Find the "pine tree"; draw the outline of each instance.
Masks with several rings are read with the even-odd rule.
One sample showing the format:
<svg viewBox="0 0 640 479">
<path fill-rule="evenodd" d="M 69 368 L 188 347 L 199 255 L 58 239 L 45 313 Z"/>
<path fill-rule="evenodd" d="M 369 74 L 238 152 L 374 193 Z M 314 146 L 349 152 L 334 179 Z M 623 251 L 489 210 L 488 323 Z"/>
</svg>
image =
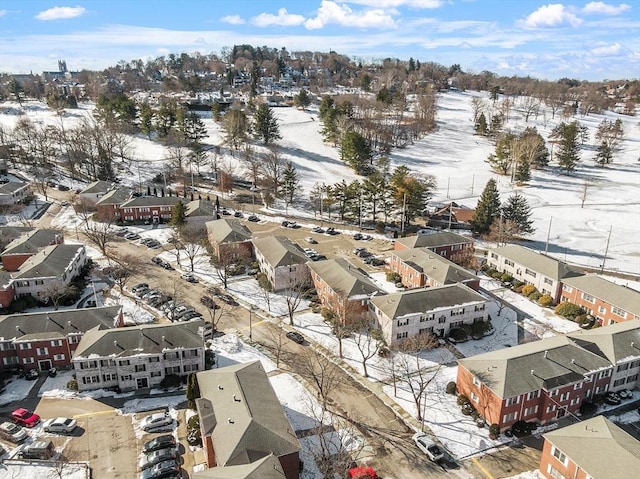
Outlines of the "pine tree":
<svg viewBox="0 0 640 479">
<path fill-rule="evenodd" d="M 516 169 L 514 175 L 514 179 L 518 184 L 522 184 L 528 182 L 531 178 L 531 171 L 529 162 L 525 159 L 521 159 L 516 165 Z"/>
<path fill-rule="evenodd" d="M 186 392 L 187 404 L 188 409 L 196 410 L 196 400 L 201 397 L 198 381 L 195 373 L 192 373 L 187 376 Z"/>
<path fill-rule="evenodd" d="M 343 137 L 341 148 L 341 160 L 346 163 L 358 174 L 364 174 L 369 166 L 371 161 L 372 154 L 371 149 L 365 138 L 360 133 L 352 131 L 347 131 Z"/>
<path fill-rule="evenodd" d="M 222 125 L 225 132 L 225 142 L 233 149 L 237 150 L 242 143 L 246 142 L 247 138 L 248 126 L 247 117 L 243 111 L 235 109 L 228 110 L 223 119 Z"/>
<path fill-rule="evenodd" d="M 274 115 L 272 110 L 268 105 L 263 103 L 258 108 L 254 116 L 253 131 L 256 138 L 261 139 L 266 146 L 273 143 L 281 138 L 279 131 L 279 126 L 277 118 Z"/>
<path fill-rule="evenodd" d="M 302 108 L 302 110 L 304 110 L 310 105 L 311 101 L 311 99 L 309 95 L 307 90 L 303 88 L 300 91 L 294 98 L 294 103 L 297 108 Z"/>
<path fill-rule="evenodd" d="M 479 235 L 489 232 L 491 224 L 492 224 L 495 218 L 499 217 L 500 213 L 501 204 L 496 182 L 494 179 L 490 179 L 487 183 L 478 202 L 474 216 L 471 222 L 473 233 Z"/>
<path fill-rule="evenodd" d="M 140 117 L 139 124 L 140 131 L 146 135 L 149 139 L 153 130 L 153 116 L 154 114 L 151 108 L 147 103 L 143 103 L 140 107 L 140 111 L 139 116 Z"/>
<path fill-rule="evenodd" d="M 580 140 L 583 130 L 576 120 L 568 124 L 563 122 L 556 126 L 552 131 L 550 137 L 559 140 L 559 150 L 556 157 L 561 167 L 568 171 L 573 171 L 578 161 L 580 160 L 579 153 L 581 147 Z"/>
<path fill-rule="evenodd" d="M 506 175 L 509 171 L 514 160 L 513 145 L 516 137 L 510 133 L 506 133 L 499 138 L 496 144 L 495 153 L 489 155 L 488 160 L 489 163 L 494 170 L 503 175 Z"/>
<path fill-rule="evenodd" d="M 485 113 L 480 113 L 476 122 L 475 126 L 475 130 L 478 135 L 486 136 L 488 132 L 488 128 L 486 118 L 484 114 Z"/>
<path fill-rule="evenodd" d="M 172 208 L 170 224 L 178 226 L 184 224 L 186 220 L 186 207 L 182 201 L 178 201 Z"/>
<path fill-rule="evenodd" d="M 532 222 L 530 219 L 532 212 L 525 197 L 518 193 L 516 193 L 509 197 L 506 204 L 502 209 L 502 216 L 505 221 L 510 221 L 517 225 L 519 234 L 531 234 L 536 230 L 532 226 Z"/>
<path fill-rule="evenodd" d="M 596 163 L 602 167 L 606 165 L 611 163 L 613 155 L 612 152 L 612 148 L 608 145 L 606 141 L 602 141 L 597 150 L 595 159 Z"/>
<path fill-rule="evenodd" d="M 294 198 L 299 192 L 299 179 L 298 174 L 295 167 L 290 160 L 286 165 L 284 170 L 282 174 L 282 186 L 281 190 L 284 195 L 285 205 L 287 207 L 293 202 Z"/>
</svg>

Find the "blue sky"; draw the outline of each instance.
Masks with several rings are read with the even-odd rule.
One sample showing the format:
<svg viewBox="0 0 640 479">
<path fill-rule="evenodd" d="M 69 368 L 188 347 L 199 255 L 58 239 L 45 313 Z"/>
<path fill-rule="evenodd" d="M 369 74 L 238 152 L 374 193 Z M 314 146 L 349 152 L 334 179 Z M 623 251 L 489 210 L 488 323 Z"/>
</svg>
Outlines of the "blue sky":
<svg viewBox="0 0 640 479">
<path fill-rule="evenodd" d="M 65 59 L 70 70 L 102 69 L 121 60 L 148 59 L 180 52 L 219 53 L 222 47 L 243 43 L 277 48 L 285 47 L 289 50 L 334 51 L 367 60 L 390 57 L 408 60 L 411 56 L 423 62 L 432 61 L 447 65 L 459 63 L 465 71 L 491 71 L 503 75 L 533 76 L 544 79 L 572 78 L 596 80 L 640 77 L 640 0 L 608 1 L 569 1 L 562 3 L 527 0 L 208 0 L 74 0 L 70 3 L 58 0 L 0 0 L 0 71 L 18 73 L 38 72 L 57 69 L 57 59 Z"/>
</svg>

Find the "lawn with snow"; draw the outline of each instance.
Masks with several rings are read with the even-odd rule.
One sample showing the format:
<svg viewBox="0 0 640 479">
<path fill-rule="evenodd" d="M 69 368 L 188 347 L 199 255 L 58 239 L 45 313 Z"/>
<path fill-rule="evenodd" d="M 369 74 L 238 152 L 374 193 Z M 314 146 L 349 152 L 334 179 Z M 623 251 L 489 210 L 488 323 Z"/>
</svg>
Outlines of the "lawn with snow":
<svg viewBox="0 0 640 479">
<path fill-rule="evenodd" d="M 9 479 L 15 478 L 26 479 L 53 479 L 59 476 L 55 468 L 37 463 L 25 462 L 20 461 L 20 463 L 15 462 L 6 462 L 0 466 L 0 476 Z M 74 464 L 68 463 L 61 472 L 64 479 L 87 479 L 89 476 L 88 465 L 84 464 Z"/>
<path fill-rule="evenodd" d="M 5 390 L 0 395 L 0 405 L 6 404 L 14 401 L 18 401 L 26 398 L 31 390 L 35 385 L 36 381 L 31 381 L 13 376 L 6 384 Z"/>
</svg>

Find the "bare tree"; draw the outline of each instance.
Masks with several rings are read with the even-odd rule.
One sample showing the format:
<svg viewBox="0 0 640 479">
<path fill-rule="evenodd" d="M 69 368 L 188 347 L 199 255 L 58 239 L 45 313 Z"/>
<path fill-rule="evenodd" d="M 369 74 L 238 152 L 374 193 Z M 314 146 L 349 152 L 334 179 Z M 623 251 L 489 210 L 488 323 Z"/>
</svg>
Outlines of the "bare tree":
<svg viewBox="0 0 640 479">
<path fill-rule="evenodd" d="M 367 367 L 367 363 L 378 351 L 381 338 L 381 333 L 378 325 L 375 319 L 366 313 L 362 313 L 349 319 L 353 325 L 355 344 L 360 354 L 364 377 L 369 377 Z"/>
<path fill-rule="evenodd" d="M 262 181 L 266 190 L 276 197 L 278 196 L 282 182 L 282 178 L 285 165 L 285 161 L 283 160 L 277 147 L 273 146 L 263 158 L 261 165 Z"/>
<path fill-rule="evenodd" d="M 290 325 L 294 325 L 294 315 L 298 307 L 306 296 L 308 296 L 311 289 L 309 285 L 310 278 L 309 277 L 307 271 L 300 271 L 295 277 L 291 278 L 290 286 L 283 291 L 282 296 L 284 297 L 287 307 L 287 311 Z"/>
<path fill-rule="evenodd" d="M 229 276 L 237 272 L 242 268 L 250 263 L 251 259 L 251 252 L 241 245 L 224 245 L 220 250 L 218 255 L 214 254 L 211 256 L 212 260 L 211 261 L 215 268 L 216 274 L 223 284 L 224 289 L 227 289 Z"/>
<path fill-rule="evenodd" d="M 275 326 L 269 325 L 269 327 L 265 329 L 265 336 L 269 338 L 269 343 L 264 345 L 270 349 L 276 361 L 276 367 L 279 367 L 281 360 L 286 352 L 284 349 L 285 337 L 283 326 L 283 319 L 280 317 L 275 320 Z"/>
<path fill-rule="evenodd" d="M 437 340 L 434 336 L 427 334 L 423 334 L 406 339 L 399 344 L 398 349 L 398 354 L 394 354 L 394 367 L 400 380 L 405 383 L 410 391 L 418 412 L 418 420 L 422 421 L 423 402 L 427 387 L 436 377 L 442 366 L 439 365 L 433 368 L 425 368 L 420 365 L 420 354 L 422 351 L 434 348 L 438 346 Z"/>
<path fill-rule="evenodd" d="M 118 287 L 122 295 L 124 289 L 133 276 L 141 272 L 144 266 L 141 258 L 136 255 L 126 254 L 121 256 L 114 254 L 111 258 L 112 264 L 109 266 L 103 269 L 103 272 L 113 278 L 114 282 Z"/>
<path fill-rule="evenodd" d="M 53 280 L 55 281 L 48 282 L 45 287 L 40 294 L 40 297 L 45 301 L 50 302 L 54 306 L 54 310 L 58 310 L 61 301 L 64 297 L 69 291 L 69 286 L 63 282 L 59 280 Z"/>
<path fill-rule="evenodd" d="M 581 204 L 581 208 L 583 208 L 586 200 L 588 196 L 589 184 L 588 180 L 585 180 L 583 184 L 582 192 L 580 196 Z"/>
<path fill-rule="evenodd" d="M 322 409 L 326 411 L 328 407 L 328 403 L 333 394 L 341 382 L 342 378 L 338 367 L 335 363 L 325 356 L 313 351 L 308 350 L 298 358 L 301 376 L 316 387 L 318 399 L 321 400 Z"/>
<path fill-rule="evenodd" d="M 510 220 L 506 220 L 501 217 L 494 220 L 490 227 L 490 229 L 485 238 L 488 240 L 496 242 L 498 246 L 503 246 L 517 238 L 520 231 L 520 228 L 516 222 Z"/>
<path fill-rule="evenodd" d="M 100 221 L 101 217 L 94 217 L 94 221 L 90 221 L 86 222 L 83 231 L 86 236 L 92 244 L 93 243 L 105 257 L 110 257 L 110 252 L 108 251 L 110 243 L 116 238 L 111 228 L 111 226 L 115 219 L 115 217 L 104 218 L 105 221 Z"/>
<path fill-rule="evenodd" d="M 522 96 L 521 99 L 520 104 L 526 123 L 531 116 L 537 117 L 539 113 L 541 103 L 540 100 L 532 96 Z"/>
<path fill-rule="evenodd" d="M 179 231 L 180 236 L 182 239 L 182 248 L 189 262 L 190 271 L 194 272 L 195 262 L 197 258 L 206 252 L 206 245 L 208 241 L 206 226 L 202 223 L 194 223 L 188 222 L 180 226 Z"/>
<path fill-rule="evenodd" d="M 472 109 L 473 115 L 473 123 L 475 124 L 480 116 L 480 115 L 486 108 L 486 104 L 484 100 L 480 97 L 473 96 L 471 100 Z"/>
</svg>

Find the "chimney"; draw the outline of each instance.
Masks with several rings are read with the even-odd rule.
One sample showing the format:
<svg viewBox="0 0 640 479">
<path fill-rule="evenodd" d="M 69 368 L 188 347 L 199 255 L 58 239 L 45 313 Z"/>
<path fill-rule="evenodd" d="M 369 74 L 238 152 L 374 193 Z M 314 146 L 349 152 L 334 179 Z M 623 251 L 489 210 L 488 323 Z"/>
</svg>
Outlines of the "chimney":
<svg viewBox="0 0 640 479">
<path fill-rule="evenodd" d="M 117 340 L 114 340 L 113 343 L 114 347 L 118 347 L 118 343 Z"/>
<path fill-rule="evenodd" d="M 225 389 L 221 386 L 223 385 L 218 384 L 218 390 L 222 390 Z"/>
<path fill-rule="evenodd" d="M 234 424 L 234 421 L 230 418 L 228 418 L 228 423 L 230 424 Z"/>
<path fill-rule="evenodd" d="M 241 402 L 241 400 L 237 398 L 235 394 L 234 393 L 233 398 L 234 402 Z"/>
<path fill-rule="evenodd" d="M 547 359 L 548 355 L 548 350 L 545 350 L 544 353 L 544 358 Z"/>
</svg>

